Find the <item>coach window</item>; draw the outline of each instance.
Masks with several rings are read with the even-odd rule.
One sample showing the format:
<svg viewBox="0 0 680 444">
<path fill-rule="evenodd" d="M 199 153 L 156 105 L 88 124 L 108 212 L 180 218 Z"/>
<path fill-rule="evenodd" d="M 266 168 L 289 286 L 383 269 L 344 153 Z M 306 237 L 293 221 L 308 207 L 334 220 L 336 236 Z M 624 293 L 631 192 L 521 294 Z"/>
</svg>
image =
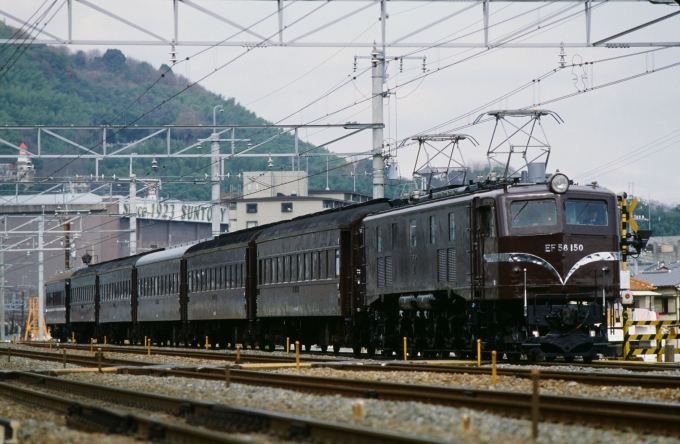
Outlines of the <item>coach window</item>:
<svg viewBox="0 0 680 444">
<path fill-rule="evenodd" d="M 230 268 L 230 284 L 231 288 L 235 288 L 237 287 L 236 283 L 237 275 L 236 277 L 236 272 L 235 270 L 237 266 L 236 265 L 232 265 L 228 268 Z"/>
<path fill-rule="evenodd" d="M 297 272 L 298 270 L 297 279 L 299 281 L 303 281 L 304 273 L 304 255 L 298 253 L 297 258 Z"/>
<path fill-rule="evenodd" d="M 284 276 L 285 276 L 283 264 L 283 257 L 279 256 L 278 258 L 277 256 L 277 282 L 281 283 L 284 282 Z"/>
<path fill-rule="evenodd" d="M 391 229 L 391 234 L 392 248 L 393 250 L 397 249 L 397 244 L 398 228 L 397 223 L 393 223 Z"/>
<path fill-rule="evenodd" d="M 410 246 L 415 248 L 416 244 L 416 234 L 417 228 L 416 221 L 417 220 L 414 219 L 410 220 L 409 229 L 409 234 Z"/>
<path fill-rule="evenodd" d="M 337 249 L 335 251 L 335 277 L 339 277 L 340 275 L 340 251 L 341 250 Z"/>
<path fill-rule="evenodd" d="M 304 256 L 305 266 L 305 280 L 307 281 L 311 279 L 310 267 L 311 267 L 310 253 L 306 253 Z"/>
<path fill-rule="evenodd" d="M 376 238 L 377 248 L 377 252 L 381 252 L 382 250 L 382 228 L 383 227 L 379 226 L 377 227 L 376 228 Z"/>
<path fill-rule="evenodd" d="M 429 217 L 430 227 L 430 244 L 435 244 L 436 240 L 436 218 L 435 216 L 431 216 Z"/>
<path fill-rule="evenodd" d="M 313 252 L 311 253 L 312 257 L 312 277 L 311 275 L 312 280 L 316 280 L 319 278 L 319 274 L 318 267 L 319 262 L 318 260 L 319 252 Z"/>
<path fill-rule="evenodd" d="M 258 213 L 258 204 L 254 203 L 250 203 L 252 204 L 246 204 L 246 213 Z"/>
<path fill-rule="evenodd" d="M 327 251 L 321 251 L 320 253 L 319 262 L 319 266 L 320 272 L 319 279 L 326 279 L 327 277 L 327 268 L 326 261 Z"/>
<path fill-rule="evenodd" d="M 289 282 L 290 280 L 290 256 L 284 256 L 283 259 L 283 282 Z"/>
</svg>

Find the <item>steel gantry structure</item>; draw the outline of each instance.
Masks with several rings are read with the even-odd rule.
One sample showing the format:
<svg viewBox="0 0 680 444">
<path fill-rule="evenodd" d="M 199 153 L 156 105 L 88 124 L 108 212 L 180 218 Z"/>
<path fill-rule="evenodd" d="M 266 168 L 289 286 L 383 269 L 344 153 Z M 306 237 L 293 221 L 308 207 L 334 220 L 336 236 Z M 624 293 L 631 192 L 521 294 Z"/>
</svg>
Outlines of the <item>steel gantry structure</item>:
<svg viewBox="0 0 680 444">
<path fill-rule="evenodd" d="M 678 6 L 678 0 L 555 0 L 548 2 L 541 0 L 518 0 L 513 3 L 534 3 L 571 4 L 565 9 L 539 17 L 511 35 L 495 40 L 491 38 L 490 31 L 495 25 L 490 16 L 491 4 L 511 3 L 507 0 L 389 0 L 344 0 L 340 1 L 318 0 L 262 0 L 258 1 L 230 0 L 207 2 L 196 0 L 169 0 L 152 2 L 156 12 L 146 20 L 133 8 L 117 8 L 110 2 L 99 0 L 58 0 L 53 8 L 57 24 L 47 28 L 30 22 L 29 16 L 14 12 L 12 8 L 0 7 L 0 14 L 20 24 L 28 22 L 31 34 L 22 39 L 0 39 L 0 43 L 72 45 L 132 45 L 209 47 L 214 46 L 257 47 L 343 47 L 370 48 L 374 45 L 371 40 L 361 42 L 337 40 L 331 41 L 313 40 L 323 31 L 364 14 L 374 14 L 386 9 L 386 3 L 426 2 L 451 7 L 444 15 L 435 17 L 425 26 L 412 25 L 414 29 L 403 29 L 398 36 L 382 42 L 386 48 L 411 48 L 432 46 L 433 42 L 426 39 L 416 41 L 435 27 L 450 24 L 466 11 L 477 9 L 484 25 L 478 30 L 481 38 L 475 41 L 440 42 L 435 45 L 440 48 L 488 48 L 497 46 L 527 48 L 559 47 L 561 42 L 539 42 L 517 43 L 512 41 L 513 37 L 576 9 L 582 9 L 585 20 L 585 32 L 581 41 L 565 42 L 564 47 L 586 47 L 679 46 L 680 41 L 656 42 L 614 41 L 633 32 L 669 19 L 680 12 L 675 11 L 608 37 L 592 41 L 592 10 L 595 5 L 614 2 L 643 3 L 658 5 Z M 288 29 L 284 21 L 284 10 L 293 3 L 316 2 L 332 3 L 338 13 L 330 14 L 332 18 L 314 23 L 313 29 L 298 31 Z M 211 19 L 236 32 L 235 38 L 213 39 L 184 38 L 181 33 L 194 26 L 197 19 Z M 268 23 L 269 27 L 261 26 L 257 29 L 236 16 L 243 12 L 245 5 L 254 10 L 253 4 L 268 4 L 274 5 L 261 8 L 262 16 L 252 21 L 257 24 Z M 86 36 L 86 17 L 90 19 L 98 16 L 116 23 L 115 29 L 98 29 L 96 38 Z M 129 31 L 142 35 L 144 39 L 120 38 Z M 472 3 L 461 8 L 459 3 Z M 135 6 L 142 7 L 143 2 L 137 2 Z M 221 4 L 228 4 L 227 8 L 220 8 Z"/>
</svg>

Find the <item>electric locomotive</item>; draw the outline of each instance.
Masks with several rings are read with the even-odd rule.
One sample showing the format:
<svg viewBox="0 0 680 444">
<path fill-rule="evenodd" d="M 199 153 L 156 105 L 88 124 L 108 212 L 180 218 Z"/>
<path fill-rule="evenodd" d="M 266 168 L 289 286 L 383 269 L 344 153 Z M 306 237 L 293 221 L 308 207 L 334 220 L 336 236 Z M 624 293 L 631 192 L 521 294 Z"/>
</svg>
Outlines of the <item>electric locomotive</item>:
<svg viewBox="0 0 680 444">
<path fill-rule="evenodd" d="M 452 352 L 459 356 L 473 356 L 479 339 L 484 351 L 496 350 L 507 358 L 553 359 L 559 355 L 569 361 L 578 356 L 588 361 L 600 355 L 610 355 L 613 351 L 607 340 L 607 315 L 619 295 L 619 244 L 616 194 L 596 186 L 575 186 L 560 172 L 543 183 L 498 182 L 493 180 L 442 190 L 434 190 L 424 197 L 412 199 L 392 209 L 369 216 L 363 221 L 366 261 L 365 303 L 370 312 L 371 345 L 390 353 L 401 348 L 406 336 L 412 355 L 447 356 Z"/>
</svg>

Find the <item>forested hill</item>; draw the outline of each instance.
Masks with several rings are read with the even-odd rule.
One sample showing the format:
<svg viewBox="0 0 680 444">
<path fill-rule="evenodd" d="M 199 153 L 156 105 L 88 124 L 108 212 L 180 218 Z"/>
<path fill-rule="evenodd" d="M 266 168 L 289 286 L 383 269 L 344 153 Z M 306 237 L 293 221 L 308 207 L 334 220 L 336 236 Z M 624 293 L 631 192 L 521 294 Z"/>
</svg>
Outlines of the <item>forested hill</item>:
<svg viewBox="0 0 680 444">
<path fill-rule="evenodd" d="M 187 88 L 190 82 L 164 65 L 157 68 L 145 62 L 127 58 L 120 50 L 110 49 L 105 52 L 72 52 L 62 47 L 1 45 L 0 53 L 0 126 L 11 125 L 211 125 L 214 105 L 222 104 L 225 112 L 218 117 L 224 124 L 259 125 L 270 123 L 238 104 L 236 100 L 215 94 L 198 85 Z M 209 186 L 172 184 L 177 178 L 190 179 L 203 176 L 208 171 L 209 159 L 159 159 L 159 170 L 154 174 L 148 159 L 134 161 L 134 172 L 139 175 L 160 175 L 164 181 L 163 196 L 176 196 L 186 199 L 209 199 Z M 36 175 L 61 177 L 94 174 L 94 160 L 36 160 Z M 240 172 L 266 169 L 266 158 L 235 158 L 224 168 L 234 175 Z M 326 188 L 326 161 L 324 157 L 309 159 L 310 188 Z M 115 159 L 100 162 L 100 174 L 124 176 L 129 175 L 129 159 Z M 0 131 L 0 137 L 15 144 L 25 142 L 31 151 L 36 145 L 36 131 Z M 352 170 L 349 165 L 331 172 L 331 189 L 351 189 L 353 185 L 349 174 Z M 127 130 L 110 136 L 106 143 L 114 147 L 142 138 L 150 133 L 140 130 Z M 133 151 L 140 154 L 161 152 L 165 142 L 164 137 L 156 137 L 136 146 Z M 284 135 L 267 144 L 264 153 L 289 151 L 293 144 L 292 136 Z M 99 130 L 87 134 L 81 133 L 81 145 L 97 149 L 102 139 Z M 246 135 L 255 144 L 276 135 L 278 130 L 270 129 L 265 131 L 256 130 Z M 357 191 L 370 192 L 370 178 L 363 174 L 367 164 L 363 163 L 357 170 L 361 175 L 357 182 Z M 51 151 L 75 153 L 74 147 L 50 137 Z M 206 132 L 183 131 L 180 136 L 188 143 L 194 143 L 198 137 L 206 137 Z M 0 38 L 16 38 L 17 29 L 0 24 Z M 275 159 L 275 169 L 291 169 L 290 158 Z M 223 191 L 229 191 L 229 186 L 241 183 L 240 179 L 232 178 L 223 183 Z M 1 154 L 12 154 L 16 151 L 4 145 L 0 150 Z M 331 157 L 330 167 L 335 167 L 345 162 Z M 0 187 L 5 192 L 14 192 L 9 186 Z M 301 144 L 301 150 L 309 149 L 312 145 Z M 158 104 L 163 105 L 145 115 Z"/>
</svg>

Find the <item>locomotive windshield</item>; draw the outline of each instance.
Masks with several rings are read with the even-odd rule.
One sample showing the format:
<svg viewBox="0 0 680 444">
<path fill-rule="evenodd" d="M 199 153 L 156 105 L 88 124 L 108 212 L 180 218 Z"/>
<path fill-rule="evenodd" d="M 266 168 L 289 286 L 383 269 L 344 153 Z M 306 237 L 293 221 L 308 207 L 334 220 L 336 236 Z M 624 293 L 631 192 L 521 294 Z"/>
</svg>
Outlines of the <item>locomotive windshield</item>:
<svg viewBox="0 0 680 444">
<path fill-rule="evenodd" d="M 602 201 L 582 200 L 567 200 L 565 207 L 567 224 L 574 225 L 586 225 L 607 226 L 608 224 L 607 211 L 607 203 Z"/>
<path fill-rule="evenodd" d="M 556 225 L 557 221 L 556 208 L 556 204 L 554 200 L 535 200 L 533 201 L 516 201 L 511 204 L 511 222 L 513 227 L 542 226 Z"/>
</svg>

